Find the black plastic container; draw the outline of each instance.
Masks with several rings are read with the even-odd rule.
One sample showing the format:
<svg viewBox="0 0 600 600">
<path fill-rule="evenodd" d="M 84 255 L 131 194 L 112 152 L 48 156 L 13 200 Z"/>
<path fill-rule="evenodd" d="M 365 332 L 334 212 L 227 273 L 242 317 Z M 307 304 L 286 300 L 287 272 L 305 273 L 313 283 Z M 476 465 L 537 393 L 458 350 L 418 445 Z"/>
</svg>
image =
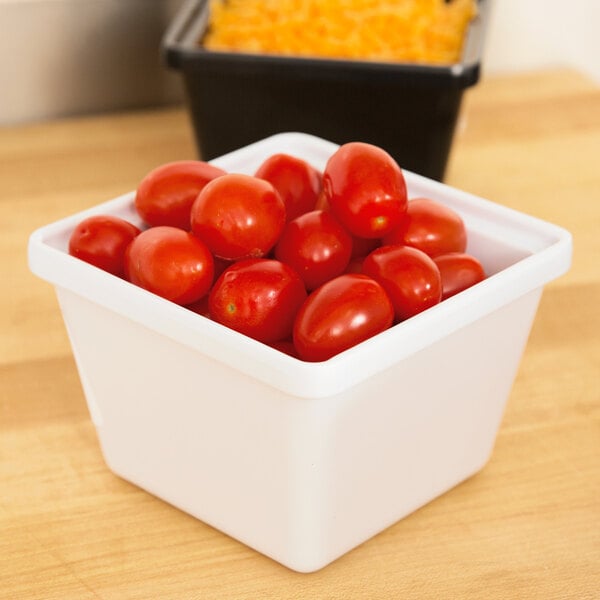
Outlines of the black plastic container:
<svg viewBox="0 0 600 600">
<path fill-rule="evenodd" d="M 370 142 L 387 150 L 404 168 L 441 181 L 444 176 L 464 90 L 478 82 L 480 73 L 481 53 L 489 0 L 479 1 L 479 14 L 469 28 L 461 62 L 450 66 L 431 66 L 402 63 L 389 63 L 218 52 L 203 49 L 199 44 L 208 23 L 208 0 L 187 0 L 176 15 L 164 37 L 162 51 L 168 66 L 182 72 L 200 157 L 208 160 L 273 134 L 288 131 L 306 132 L 339 143 L 354 141 Z"/>
</svg>

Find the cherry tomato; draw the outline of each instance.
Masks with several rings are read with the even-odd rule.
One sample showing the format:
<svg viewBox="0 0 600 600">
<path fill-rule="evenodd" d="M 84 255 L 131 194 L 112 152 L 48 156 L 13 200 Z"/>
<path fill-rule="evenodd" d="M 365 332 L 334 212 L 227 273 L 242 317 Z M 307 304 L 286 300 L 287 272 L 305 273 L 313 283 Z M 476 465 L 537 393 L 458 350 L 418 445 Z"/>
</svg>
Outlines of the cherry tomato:
<svg viewBox="0 0 600 600">
<path fill-rule="evenodd" d="M 271 156 L 264 161 L 254 175 L 270 182 L 280 194 L 285 205 L 286 215 L 288 221 L 314 209 L 322 187 L 322 173 L 303 160 L 283 153 L 279 153 Z"/>
<path fill-rule="evenodd" d="M 333 213 L 348 230 L 353 235 L 366 238 L 381 238 L 398 226 L 407 208 L 407 191 L 403 173 L 399 166 L 389 154 L 379 147 L 360 142 L 351 142 L 341 146 L 328 160 L 323 175 L 323 189 Z"/>
<path fill-rule="evenodd" d="M 191 219 L 192 231 L 205 242 L 215 256 L 228 260 L 237 260 L 263 257 L 271 250 L 279 238 L 285 224 L 285 206 L 279 194 L 269 182 L 247 175 L 230 173 L 215 179 L 206 185 L 200 193 L 192 206 Z"/>
<path fill-rule="evenodd" d="M 381 244 L 381 240 L 377 238 L 363 238 L 351 234 L 352 242 L 352 249 L 351 258 L 364 257 Z M 325 211 L 331 211 L 331 208 L 324 192 L 323 189 L 317 201 L 315 209 Z"/>
<path fill-rule="evenodd" d="M 352 239 L 345 229 L 341 225 L 329 212 L 316 210 L 306 213 L 289 222 L 284 229 L 275 249 L 275 258 L 293 267 L 302 278 L 308 290 L 314 289 L 326 281 L 342 273 L 346 267 L 350 259 L 352 248 Z"/>
<path fill-rule="evenodd" d="M 407 211 L 399 226 L 382 239 L 385 245 L 402 244 L 418 248 L 432 257 L 452 252 L 464 252 L 466 247 L 467 235 L 463 220 L 457 212 L 443 204 L 428 198 L 416 198 L 409 201 Z"/>
<path fill-rule="evenodd" d="M 292 268 L 276 260 L 260 258 L 243 260 L 235 263 L 223 272 L 214 285 L 209 295 L 209 310 L 212 318 L 222 324 L 259 341 L 269 344 L 290 338 L 295 315 L 307 296 L 306 290 L 301 278 Z"/>
<path fill-rule="evenodd" d="M 361 274 L 344 274 L 327 282 L 310 294 L 298 313 L 294 325 L 293 336 L 294 344 L 300 358 L 306 361 L 324 361 L 390 327 L 393 321 L 394 311 L 391 302 L 382 286 L 371 278 Z"/>
<path fill-rule="evenodd" d="M 482 264 L 474 257 L 465 253 L 451 253 L 437 256 L 434 260 L 440 272 L 443 290 L 442 295 L 442 299 L 446 299 L 460 292 L 485 279 L 485 274 Z"/>
<path fill-rule="evenodd" d="M 363 272 L 379 282 L 387 292 L 394 306 L 396 321 L 402 321 L 440 302 L 442 294 L 442 285 L 440 273 L 434 261 L 422 251 L 412 247 L 396 245 L 397 246 L 383 246 L 370 253 L 363 263 Z"/>
<path fill-rule="evenodd" d="M 201 161 L 188 160 L 169 163 L 160 166 L 148 173 L 142 180 L 138 187 L 135 198 L 135 206 L 138 213 L 145 222 L 151 226 L 166 225 L 178 227 L 186 230 L 190 230 L 190 215 L 191 207 L 201 189 L 211 180 L 224 174 L 224 171 L 208 163 Z"/>
<path fill-rule="evenodd" d="M 192 234 L 179 228 L 168 226 L 156 226 L 140 233 L 130 245 L 126 253 L 126 272 L 131 282 L 173 302 L 184 305 L 195 303 L 208 292 L 213 281 L 214 271 L 213 257 L 204 243 Z"/>
<path fill-rule="evenodd" d="M 124 277 L 125 257 L 125 250 L 131 242 L 140 232 L 138 228 L 129 222 L 118 217 L 107 215 L 97 215 L 85 219 L 78 224 L 71 233 L 68 246 L 69 254 L 119 277 Z"/>
</svg>

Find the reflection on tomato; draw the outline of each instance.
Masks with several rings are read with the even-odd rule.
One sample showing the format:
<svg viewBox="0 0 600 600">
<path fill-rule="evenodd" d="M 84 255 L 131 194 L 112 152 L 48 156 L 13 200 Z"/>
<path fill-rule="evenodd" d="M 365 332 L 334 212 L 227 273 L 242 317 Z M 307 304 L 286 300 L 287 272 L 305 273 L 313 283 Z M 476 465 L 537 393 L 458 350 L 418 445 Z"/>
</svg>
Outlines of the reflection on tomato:
<svg viewBox="0 0 600 600">
<path fill-rule="evenodd" d="M 434 261 L 423 252 L 415 248 L 397 245 L 398 246 L 382 246 L 371 253 L 363 263 L 363 272 L 379 282 L 387 292 L 394 306 L 396 321 L 402 321 L 440 302 L 442 294 L 442 285 L 439 271 Z"/>
<path fill-rule="evenodd" d="M 323 361 L 377 334 L 391 326 L 394 315 L 393 307 L 386 293 L 381 285 L 371 278 L 361 274 L 343 274 L 325 283 L 311 294 L 299 310 L 294 326 L 293 336 L 294 344 L 300 358 L 307 361 Z"/>
<path fill-rule="evenodd" d="M 417 248 L 432 257 L 452 252 L 465 252 L 467 237 L 464 222 L 458 213 L 446 205 L 427 198 L 415 198 L 409 202 L 406 214 L 398 227 L 383 238 L 384 245 L 403 244 Z"/>
<path fill-rule="evenodd" d="M 436 257 L 434 260 L 440 272 L 443 289 L 442 299 L 448 298 L 476 284 L 485 279 L 485 274 L 482 264 L 474 257 L 465 253 L 451 253 Z"/>
</svg>

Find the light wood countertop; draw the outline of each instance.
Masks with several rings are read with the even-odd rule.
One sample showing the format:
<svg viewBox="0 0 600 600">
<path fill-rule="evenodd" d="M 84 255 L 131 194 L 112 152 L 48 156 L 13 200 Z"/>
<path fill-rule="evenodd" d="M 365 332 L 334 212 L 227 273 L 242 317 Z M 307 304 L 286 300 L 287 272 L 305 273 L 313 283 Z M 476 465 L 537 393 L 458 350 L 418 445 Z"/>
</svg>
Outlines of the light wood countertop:
<svg viewBox="0 0 600 600">
<path fill-rule="evenodd" d="M 0 129 L 0 242 L 2 293 L 0 297 L 0 598 L 11 599 L 292 599 L 417 598 L 600 599 L 600 88 L 574 72 L 558 71 L 488 78 L 466 93 L 447 178 L 450 184 L 570 229 L 575 239 L 572 270 L 546 287 L 490 461 L 483 471 L 315 574 L 297 574 L 114 476 L 105 465 L 91 423 L 53 289 L 27 271 L 26 240 L 35 228 L 133 189 L 144 174 L 159 163 L 196 156 L 189 121 L 182 108 L 73 119 Z"/>
</svg>

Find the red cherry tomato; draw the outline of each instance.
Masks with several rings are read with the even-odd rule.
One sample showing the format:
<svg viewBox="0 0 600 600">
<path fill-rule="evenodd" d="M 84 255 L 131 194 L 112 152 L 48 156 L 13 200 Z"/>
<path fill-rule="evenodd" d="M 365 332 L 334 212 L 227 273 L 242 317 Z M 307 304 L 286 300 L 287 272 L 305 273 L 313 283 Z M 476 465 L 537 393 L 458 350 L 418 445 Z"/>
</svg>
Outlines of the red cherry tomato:
<svg viewBox="0 0 600 600">
<path fill-rule="evenodd" d="M 353 235 L 366 238 L 381 238 L 398 226 L 406 210 L 407 202 L 407 191 L 403 173 L 399 166 L 389 154 L 379 147 L 360 142 L 351 142 L 341 146 L 330 158 L 325 168 L 323 176 L 323 189 L 333 213 L 348 230 Z"/>
<path fill-rule="evenodd" d="M 442 294 L 442 286 L 440 273 L 434 261 L 423 252 L 415 248 L 396 245 L 398 246 L 383 246 L 373 251 L 363 262 L 363 272 L 379 282 L 387 292 L 394 306 L 396 321 L 402 321 L 440 302 Z"/>
<path fill-rule="evenodd" d="M 137 189 L 135 200 L 135 206 L 138 213 L 149 226 L 167 225 L 181 228 L 186 230 L 190 230 L 190 213 L 192 205 L 201 189 L 211 180 L 224 174 L 224 171 L 208 163 L 201 161 L 186 160 L 169 163 L 160 166 L 148 173 L 142 180 Z"/>
<path fill-rule="evenodd" d="M 286 208 L 286 217 L 288 221 L 314 209 L 321 190 L 322 180 L 322 173 L 303 160 L 283 153 L 279 153 L 271 156 L 264 161 L 256 172 L 255 176 L 270 182 L 281 196 Z"/>
<path fill-rule="evenodd" d="M 275 255 L 277 259 L 292 266 L 302 278 L 308 290 L 314 289 L 326 281 L 342 273 L 346 267 L 350 259 L 352 248 L 352 240 L 349 234 L 329 212 L 316 210 L 306 213 L 298 217 L 287 224 L 275 248 Z"/>
<path fill-rule="evenodd" d="M 119 277 L 124 277 L 125 255 L 126 249 L 131 242 L 140 232 L 136 226 L 118 217 L 106 215 L 99 215 L 86 218 L 77 225 L 72 232 L 69 241 L 69 254 Z"/>
<path fill-rule="evenodd" d="M 192 232 L 205 242 L 215 256 L 228 260 L 263 257 L 271 250 L 279 238 L 285 224 L 285 206 L 279 194 L 269 182 L 251 176 L 231 173 L 218 178 L 207 184 L 200 193 L 192 206 L 191 219 Z"/>
<path fill-rule="evenodd" d="M 441 203 L 427 198 L 415 198 L 409 202 L 406 214 L 398 227 L 383 238 L 383 243 L 387 245 L 400 244 L 416 247 L 432 257 L 452 252 L 464 252 L 466 247 L 467 235 L 463 220 L 457 212 Z"/>
<path fill-rule="evenodd" d="M 365 238 L 356 236 L 351 234 L 352 242 L 352 249 L 351 258 L 364 257 L 381 244 L 381 240 L 377 238 Z M 329 203 L 323 190 L 322 190 L 315 207 L 316 210 L 331 211 Z"/>
<path fill-rule="evenodd" d="M 485 274 L 482 264 L 474 257 L 465 253 L 451 253 L 436 257 L 434 260 L 440 272 L 443 288 L 442 299 L 448 298 L 460 292 L 485 279 Z"/>
<path fill-rule="evenodd" d="M 294 325 L 293 338 L 296 349 L 300 358 L 306 361 L 323 361 L 377 334 L 391 326 L 394 315 L 393 307 L 388 296 L 381 285 L 371 278 L 361 274 L 343 274 L 329 281 L 311 293 L 299 311 Z"/>
<path fill-rule="evenodd" d="M 292 268 L 276 260 L 264 259 L 248 259 L 237 262 L 224 271 L 214 285 L 209 296 L 209 308 L 212 319 L 228 327 L 257 340 L 269 344 L 290 338 L 295 315 L 307 295 L 302 279 Z"/>
<path fill-rule="evenodd" d="M 183 305 L 195 303 L 208 292 L 213 281 L 214 271 L 213 257 L 205 244 L 190 233 L 178 228 L 167 226 L 158 226 L 149 229 L 138 235 L 128 248 L 126 255 L 126 272 L 131 282 L 173 302 Z"/>
</svg>

